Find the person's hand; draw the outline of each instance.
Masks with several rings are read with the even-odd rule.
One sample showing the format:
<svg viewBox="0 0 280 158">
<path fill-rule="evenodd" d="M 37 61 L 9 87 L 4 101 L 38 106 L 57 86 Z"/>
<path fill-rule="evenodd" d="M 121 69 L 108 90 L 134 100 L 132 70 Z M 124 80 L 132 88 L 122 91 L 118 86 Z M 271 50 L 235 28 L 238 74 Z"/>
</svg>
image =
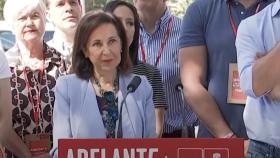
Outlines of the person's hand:
<svg viewBox="0 0 280 158">
<path fill-rule="evenodd" d="M 244 140 L 244 157 L 246 158 L 246 155 L 248 150 L 249 144 L 249 140 Z"/>
</svg>

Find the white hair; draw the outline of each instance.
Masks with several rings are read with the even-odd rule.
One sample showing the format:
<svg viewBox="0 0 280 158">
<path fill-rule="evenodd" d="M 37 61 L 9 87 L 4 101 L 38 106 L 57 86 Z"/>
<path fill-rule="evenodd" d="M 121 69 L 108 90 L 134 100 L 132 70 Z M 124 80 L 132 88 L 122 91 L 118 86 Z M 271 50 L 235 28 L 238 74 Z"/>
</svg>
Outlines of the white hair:
<svg viewBox="0 0 280 158">
<path fill-rule="evenodd" d="M 42 11 L 43 17 L 44 19 L 42 20 L 46 21 L 46 7 L 43 1 L 41 0 L 6 0 L 3 11 L 4 18 L 8 25 L 12 26 L 14 21 L 15 16 L 18 15 L 19 12 L 23 11 L 26 7 L 31 6 L 37 7 L 39 6 L 41 13 Z"/>
</svg>

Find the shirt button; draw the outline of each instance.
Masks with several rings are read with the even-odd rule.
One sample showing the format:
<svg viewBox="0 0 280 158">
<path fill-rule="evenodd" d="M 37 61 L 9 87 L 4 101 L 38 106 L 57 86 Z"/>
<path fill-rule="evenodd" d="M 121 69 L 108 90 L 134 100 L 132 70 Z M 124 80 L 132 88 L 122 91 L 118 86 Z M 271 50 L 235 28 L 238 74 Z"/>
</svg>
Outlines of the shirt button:
<svg viewBox="0 0 280 158">
<path fill-rule="evenodd" d="M 241 15 L 245 14 L 243 13 L 245 12 L 241 11 Z"/>
</svg>

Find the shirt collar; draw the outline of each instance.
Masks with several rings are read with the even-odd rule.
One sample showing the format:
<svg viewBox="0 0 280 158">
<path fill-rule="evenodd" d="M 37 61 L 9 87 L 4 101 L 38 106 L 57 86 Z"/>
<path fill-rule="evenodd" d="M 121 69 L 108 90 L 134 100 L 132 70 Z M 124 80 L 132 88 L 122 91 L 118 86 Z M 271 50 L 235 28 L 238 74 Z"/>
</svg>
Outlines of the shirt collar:
<svg viewBox="0 0 280 158">
<path fill-rule="evenodd" d="M 54 38 L 50 41 L 51 43 L 50 45 L 54 47 L 56 49 L 64 56 L 69 56 L 71 54 L 72 50 L 72 49 L 73 48 L 69 47 L 66 46 L 64 41 L 55 30 L 53 37 Z"/>
<path fill-rule="evenodd" d="M 59 35 L 55 30 L 52 41 L 53 46 L 54 44 L 55 46 L 60 48 L 59 51 L 62 51 L 60 50 L 61 48 L 64 52 L 63 47 L 64 43 L 62 37 L 61 39 L 61 35 L 60 37 Z"/>
<path fill-rule="evenodd" d="M 46 67 L 49 67 L 47 66 L 51 63 L 58 66 L 60 65 L 62 60 L 61 55 L 57 50 L 53 48 L 48 46 L 48 45 L 44 43 L 44 49 L 43 53 L 44 52 Z"/>
<path fill-rule="evenodd" d="M 167 24 L 169 20 L 169 19 L 172 15 L 169 9 L 167 8 L 164 13 L 162 17 L 156 22 L 155 29 L 156 27 L 155 31 L 156 30 L 155 32 L 160 29 L 164 27 L 163 26 L 167 25 Z M 143 24 L 141 22 L 140 25 L 141 30 L 147 33 L 144 28 Z"/>
<path fill-rule="evenodd" d="M 59 53 L 54 49 L 50 47 L 45 43 L 43 43 L 43 51 L 45 59 L 45 67 L 48 67 L 50 63 L 57 65 L 60 65 L 61 59 L 61 57 Z M 23 67 L 22 62 L 21 56 L 19 50 L 17 46 L 15 46 L 9 50 L 6 54 L 9 62 L 9 66 L 12 67 L 17 67 L 15 66 Z"/>
<path fill-rule="evenodd" d="M 272 16 L 276 16 L 279 12 L 280 8 L 280 0 L 276 0 L 274 4 L 273 3 L 272 12 Z"/>
<path fill-rule="evenodd" d="M 163 15 L 158 22 L 160 26 L 161 25 L 166 25 L 168 23 L 170 16 L 171 18 L 171 13 L 169 9 L 166 9 Z"/>
</svg>

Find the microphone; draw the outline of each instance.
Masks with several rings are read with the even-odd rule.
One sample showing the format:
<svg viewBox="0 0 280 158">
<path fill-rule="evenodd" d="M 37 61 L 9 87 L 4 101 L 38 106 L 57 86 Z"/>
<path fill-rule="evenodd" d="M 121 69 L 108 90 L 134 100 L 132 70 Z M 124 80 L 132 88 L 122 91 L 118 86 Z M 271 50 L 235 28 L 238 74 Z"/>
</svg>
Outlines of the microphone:
<svg viewBox="0 0 280 158">
<path fill-rule="evenodd" d="M 175 89 L 178 91 L 182 91 L 183 89 L 183 85 L 180 83 L 176 85 Z"/>
<path fill-rule="evenodd" d="M 136 92 L 134 91 L 137 89 L 141 82 L 141 78 L 139 76 L 135 76 L 132 80 L 127 87 L 127 92 L 128 90 L 127 94 L 130 93 Z"/>
<path fill-rule="evenodd" d="M 188 137 L 189 133 L 188 135 L 188 129 L 186 124 L 185 123 L 185 113 L 183 109 L 181 115 L 181 116 L 183 120 L 182 127 L 181 136 L 184 137 Z M 179 92 L 180 94 L 180 96 L 184 104 L 182 105 L 185 106 L 184 103 L 185 105 L 185 100 L 183 90 L 183 85 L 180 83 L 179 83 L 175 86 L 175 90 Z"/>
<path fill-rule="evenodd" d="M 175 90 L 179 91 L 180 93 L 181 98 L 184 103 L 185 99 L 183 91 L 183 85 L 180 83 L 179 83 L 175 86 Z"/>
<path fill-rule="evenodd" d="M 135 91 L 139 86 L 141 82 L 141 78 L 138 76 L 134 76 L 130 83 L 129 83 L 127 87 L 127 91 L 121 103 L 120 108 L 119 117 L 118 119 L 119 121 L 117 133 L 117 138 L 121 138 L 123 137 L 122 126 L 122 112 L 123 104 L 124 104 L 127 97 L 129 93 L 134 93 Z"/>
</svg>

